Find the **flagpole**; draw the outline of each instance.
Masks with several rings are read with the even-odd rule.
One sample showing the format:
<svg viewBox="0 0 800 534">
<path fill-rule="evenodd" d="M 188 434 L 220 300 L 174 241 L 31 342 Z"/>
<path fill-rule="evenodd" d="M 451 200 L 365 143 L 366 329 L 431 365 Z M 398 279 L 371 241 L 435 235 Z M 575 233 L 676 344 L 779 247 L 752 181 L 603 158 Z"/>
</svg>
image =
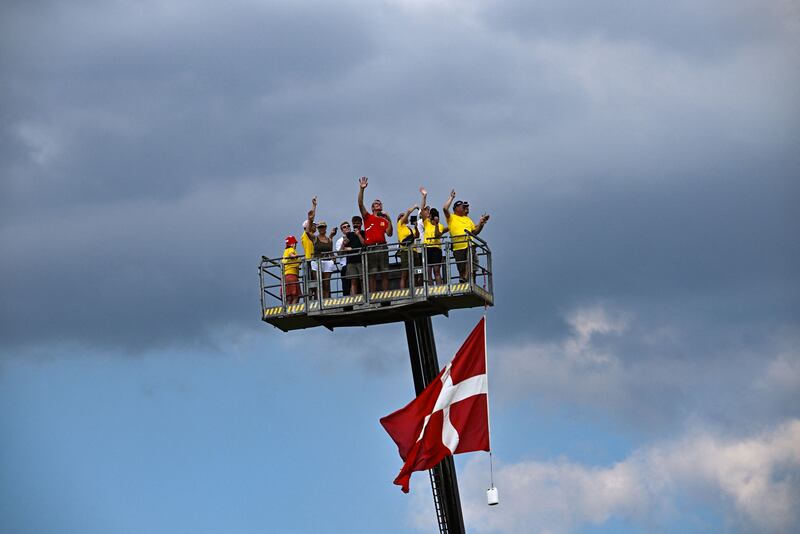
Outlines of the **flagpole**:
<svg viewBox="0 0 800 534">
<path fill-rule="evenodd" d="M 489 439 L 490 447 L 489 451 L 490 467 L 490 488 L 494 488 L 493 479 L 493 467 L 491 431 L 491 422 L 489 400 L 489 392 L 488 353 L 487 330 L 487 324 L 486 307 L 483 315 L 484 333 L 484 345 L 485 367 L 486 372 L 487 404 L 487 427 L 489 435 Z"/>
</svg>

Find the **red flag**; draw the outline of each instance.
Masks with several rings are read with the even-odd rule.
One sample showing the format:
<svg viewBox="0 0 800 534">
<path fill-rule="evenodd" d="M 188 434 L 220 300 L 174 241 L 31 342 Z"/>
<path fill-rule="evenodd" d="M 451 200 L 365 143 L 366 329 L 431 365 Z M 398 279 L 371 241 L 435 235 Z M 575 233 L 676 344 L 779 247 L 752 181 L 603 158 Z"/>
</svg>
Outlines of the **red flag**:
<svg viewBox="0 0 800 534">
<path fill-rule="evenodd" d="M 482 318 L 452 360 L 416 399 L 403 408 L 381 419 L 380 422 L 398 446 L 399 454 L 405 463 L 394 483 L 401 486 L 403 492 L 408 493 L 411 472 L 432 469 L 447 455 L 481 450 L 490 451 L 488 416 L 488 385 L 486 371 L 485 332 L 485 318 Z"/>
</svg>

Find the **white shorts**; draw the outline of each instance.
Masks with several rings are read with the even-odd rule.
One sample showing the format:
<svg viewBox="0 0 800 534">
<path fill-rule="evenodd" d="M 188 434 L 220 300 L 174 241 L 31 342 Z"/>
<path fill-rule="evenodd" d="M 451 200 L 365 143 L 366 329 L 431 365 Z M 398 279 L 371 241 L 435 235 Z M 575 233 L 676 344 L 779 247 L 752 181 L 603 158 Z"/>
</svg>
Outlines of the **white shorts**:
<svg viewBox="0 0 800 534">
<path fill-rule="evenodd" d="M 333 260 L 313 260 L 312 263 L 312 270 L 317 272 L 319 269 L 318 263 L 322 263 L 322 272 L 327 273 L 331 273 L 336 271 L 335 264 Z"/>
</svg>

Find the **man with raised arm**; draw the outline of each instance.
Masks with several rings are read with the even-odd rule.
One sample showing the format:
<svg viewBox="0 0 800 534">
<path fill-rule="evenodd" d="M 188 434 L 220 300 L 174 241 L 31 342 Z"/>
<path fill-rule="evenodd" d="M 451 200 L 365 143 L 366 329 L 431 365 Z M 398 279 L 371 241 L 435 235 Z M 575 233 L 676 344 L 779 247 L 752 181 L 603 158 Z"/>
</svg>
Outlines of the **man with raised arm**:
<svg viewBox="0 0 800 534">
<path fill-rule="evenodd" d="M 473 250 L 471 265 L 468 265 L 468 251 L 470 247 L 470 235 L 478 235 L 490 217 L 486 212 L 480 217 L 478 226 L 468 217 L 469 203 L 461 200 L 455 202 L 453 209 L 454 213 L 450 214 L 450 207 L 457 194 L 453 188 L 443 207 L 443 211 L 451 234 L 453 255 L 456 261 L 459 274 L 459 279 L 461 283 L 469 281 L 469 273 L 472 272 L 472 277 L 474 282 L 477 272 L 477 257 Z"/>
<path fill-rule="evenodd" d="M 409 222 L 410 214 L 418 208 L 418 205 L 414 205 L 404 212 L 398 213 L 397 222 L 397 234 L 399 246 L 398 252 L 398 256 L 400 260 L 400 269 L 401 275 L 399 289 L 406 289 L 408 286 L 408 278 L 410 265 L 409 258 L 412 251 L 412 245 L 416 238 L 414 229 L 416 225 Z"/>
<path fill-rule="evenodd" d="M 371 205 L 372 213 L 367 212 L 363 202 L 364 192 L 368 185 L 368 177 L 363 177 L 359 179 L 358 207 L 363 218 L 369 277 L 369 291 L 373 293 L 376 289 L 376 273 L 382 273 L 382 290 L 387 291 L 389 287 L 389 259 L 388 248 L 386 244 L 386 236 L 393 236 L 393 228 L 390 217 L 384 212 L 382 202 L 378 199 L 374 200 Z"/>
<path fill-rule="evenodd" d="M 314 255 L 314 246 L 317 238 L 315 234 L 316 230 L 316 225 L 314 221 L 317 207 L 317 197 L 312 197 L 312 208 L 308 213 L 307 219 L 303 224 L 303 232 L 301 236 L 301 240 L 303 247 L 305 260 L 304 267 L 304 272 L 306 275 L 309 293 L 312 298 L 316 296 L 316 271 L 312 269 L 311 261 Z"/>
</svg>

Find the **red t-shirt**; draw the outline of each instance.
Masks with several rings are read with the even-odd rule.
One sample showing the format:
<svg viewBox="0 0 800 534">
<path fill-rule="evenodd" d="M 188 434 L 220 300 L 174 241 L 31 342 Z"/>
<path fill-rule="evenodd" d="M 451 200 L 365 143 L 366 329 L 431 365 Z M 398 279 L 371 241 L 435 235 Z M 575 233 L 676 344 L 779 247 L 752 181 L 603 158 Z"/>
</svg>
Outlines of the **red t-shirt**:
<svg viewBox="0 0 800 534">
<path fill-rule="evenodd" d="M 368 213 L 364 218 L 365 240 L 366 245 L 381 244 L 386 243 L 386 238 L 385 236 L 388 225 L 388 221 L 386 219 Z"/>
</svg>

